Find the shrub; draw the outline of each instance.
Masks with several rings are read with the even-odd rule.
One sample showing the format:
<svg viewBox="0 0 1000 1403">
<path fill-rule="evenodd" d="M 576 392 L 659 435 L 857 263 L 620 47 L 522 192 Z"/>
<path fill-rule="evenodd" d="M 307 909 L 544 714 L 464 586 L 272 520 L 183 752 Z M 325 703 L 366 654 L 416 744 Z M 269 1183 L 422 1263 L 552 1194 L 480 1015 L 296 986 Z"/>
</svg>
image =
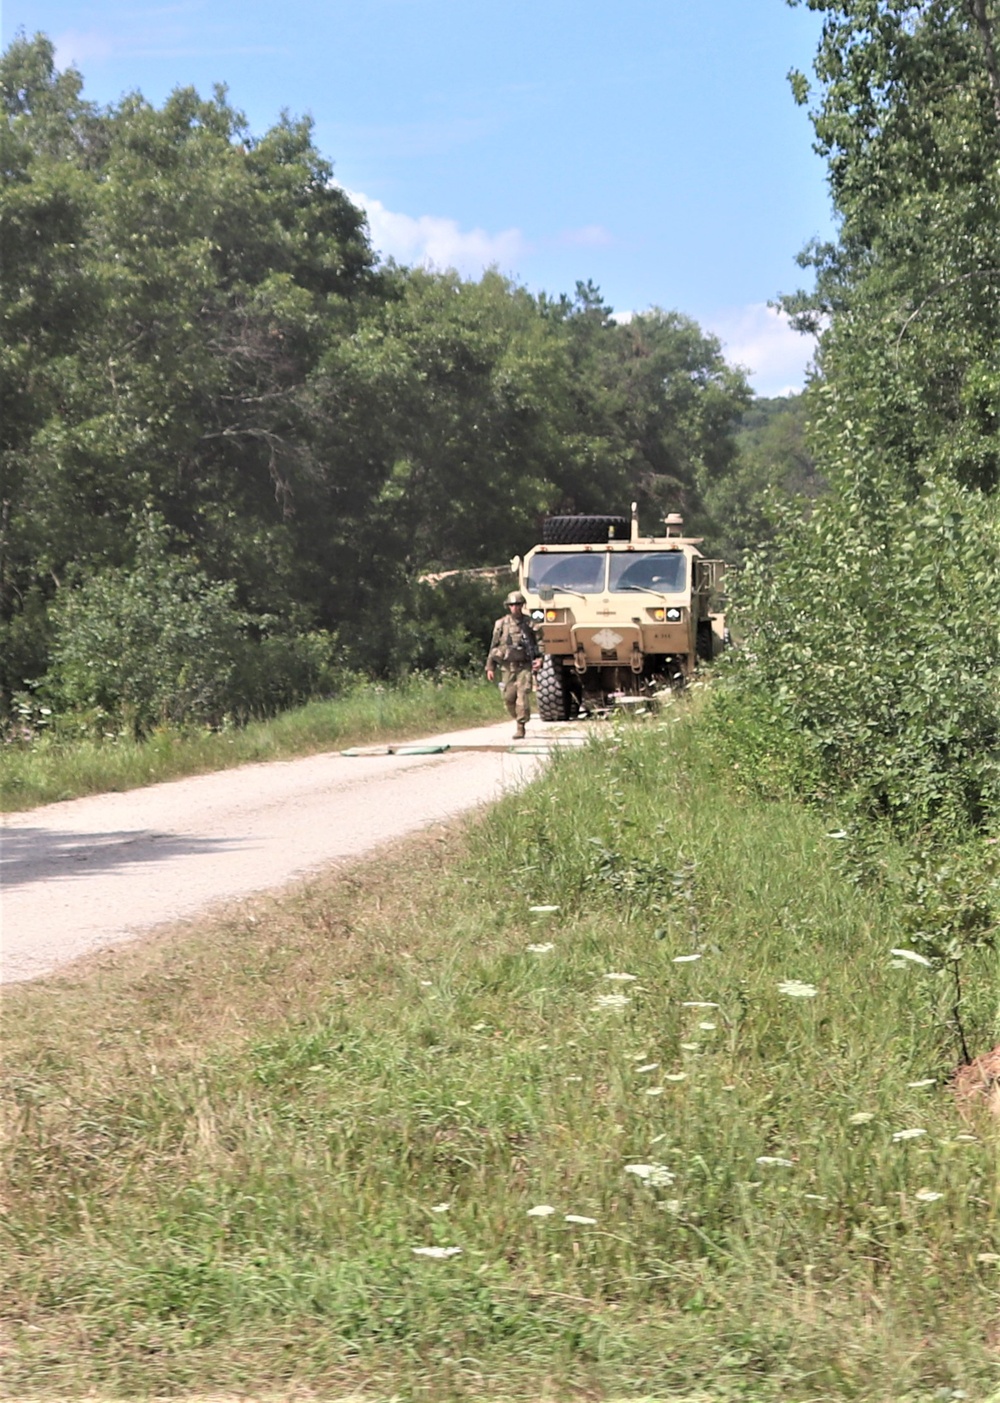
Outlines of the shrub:
<svg viewBox="0 0 1000 1403">
<path fill-rule="evenodd" d="M 928 486 L 914 502 L 872 502 L 870 492 L 849 479 L 837 496 L 819 505 L 808 520 L 786 520 L 774 544 L 751 559 L 738 587 L 746 646 L 729 671 L 738 702 L 721 695 L 713 719 L 724 739 L 738 750 L 745 734 L 751 761 L 761 775 L 782 754 L 796 754 L 806 792 L 817 798 L 850 797 L 864 815 L 888 819 L 899 830 L 981 828 L 997 810 L 1000 799 L 1000 636 L 993 606 L 1000 588 L 1000 544 L 995 503 L 949 483 Z"/>
<path fill-rule="evenodd" d="M 268 715 L 332 687 L 334 637 L 324 632 L 295 632 L 284 619 L 250 616 L 237 605 L 235 583 L 212 580 L 192 561 L 169 553 L 167 528 L 158 517 L 145 520 L 134 567 L 105 569 L 60 592 L 51 611 L 53 637 L 49 670 L 41 685 L 41 694 L 62 716 L 84 720 L 88 728 L 102 729 L 110 722 L 140 736 L 163 722 L 217 724 L 228 716 Z"/>
</svg>

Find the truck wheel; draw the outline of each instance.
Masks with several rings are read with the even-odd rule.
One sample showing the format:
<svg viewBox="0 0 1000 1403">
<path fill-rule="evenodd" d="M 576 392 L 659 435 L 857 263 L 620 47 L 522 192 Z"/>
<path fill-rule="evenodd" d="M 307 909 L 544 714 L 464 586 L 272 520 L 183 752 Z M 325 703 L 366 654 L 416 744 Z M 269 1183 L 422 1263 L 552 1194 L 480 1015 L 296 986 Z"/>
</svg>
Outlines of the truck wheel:
<svg viewBox="0 0 1000 1403">
<path fill-rule="evenodd" d="M 699 659 L 705 661 L 712 661 L 715 651 L 715 636 L 712 628 L 711 621 L 700 621 L 697 626 L 696 652 Z"/>
<path fill-rule="evenodd" d="M 549 722 L 570 720 L 571 702 L 570 693 L 561 663 L 550 655 L 545 655 L 535 680 L 538 710 L 541 720 Z"/>
<path fill-rule="evenodd" d="M 543 544 L 578 544 L 605 543 L 611 538 L 618 540 L 629 540 L 630 520 L 623 516 L 601 515 L 565 515 L 548 517 L 543 524 Z"/>
</svg>

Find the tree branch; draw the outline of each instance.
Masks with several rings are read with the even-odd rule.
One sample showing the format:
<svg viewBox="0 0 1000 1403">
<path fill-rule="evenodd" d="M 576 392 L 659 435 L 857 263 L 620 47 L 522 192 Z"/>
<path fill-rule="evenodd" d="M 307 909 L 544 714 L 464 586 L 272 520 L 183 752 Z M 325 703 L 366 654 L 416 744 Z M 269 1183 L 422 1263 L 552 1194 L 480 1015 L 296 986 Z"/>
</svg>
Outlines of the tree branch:
<svg viewBox="0 0 1000 1403">
<path fill-rule="evenodd" d="M 983 45 L 985 65 L 990 85 L 994 112 L 999 129 L 1000 127 L 1000 67 L 998 63 L 991 20 L 987 12 L 987 0 L 967 0 L 968 10 L 979 33 Z"/>
</svg>

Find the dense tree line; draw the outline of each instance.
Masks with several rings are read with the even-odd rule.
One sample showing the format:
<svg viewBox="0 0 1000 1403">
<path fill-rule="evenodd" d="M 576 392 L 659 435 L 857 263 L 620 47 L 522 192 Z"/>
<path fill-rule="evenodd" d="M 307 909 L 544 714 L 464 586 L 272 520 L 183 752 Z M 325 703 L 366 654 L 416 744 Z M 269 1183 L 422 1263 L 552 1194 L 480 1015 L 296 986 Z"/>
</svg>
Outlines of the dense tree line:
<svg viewBox="0 0 1000 1403">
<path fill-rule="evenodd" d="M 818 148 L 826 157 L 840 229 L 835 243 L 806 249 L 801 263 L 815 272 L 815 286 L 787 302 L 800 324 L 821 331 L 819 375 L 806 396 L 812 450 L 831 491 L 810 514 L 791 516 L 746 571 L 744 601 L 751 645 L 742 662 L 743 699 L 772 766 L 782 753 L 810 792 L 826 798 L 849 795 L 862 811 L 912 830 L 934 829 L 947 835 L 994 824 L 1000 802 L 1000 636 L 996 614 L 1000 577 L 1000 88 L 997 65 L 998 20 L 993 0 L 807 0 L 824 18 L 814 80 L 792 75 L 798 101 L 810 105 Z"/>
<path fill-rule="evenodd" d="M 724 363 L 718 343 L 682 314 L 653 311 L 620 325 L 593 285 L 579 283 L 574 296 L 536 296 L 493 271 L 476 280 L 377 262 L 363 220 L 314 146 L 309 123 L 284 117 L 258 138 L 219 88 L 210 99 L 179 89 L 158 109 L 136 93 L 107 108 L 84 101 L 80 73 L 56 70 L 48 39 L 19 37 L 1 58 L 0 351 L 2 518 L 0 525 L 0 643 L 6 704 L 27 688 L 54 707 L 103 713 L 127 703 L 144 724 L 157 714 L 215 714 L 226 706 L 267 707 L 316 684 L 325 667 L 377 670 L 462 663 L 493 606 L 489 588 L 461 578 L 433 593 L 417 582 L 423 572 L 500 563 L 532 540 L 547 510 L 621 510 L 635 497 L 647 521 L 680 508 L 694 527 L 712 531 L 712 501 L 737 468 L 737 425 L 750 397 L 744 376 Z M 149 678 L 143 689 L 127 688 L 130 673 Z"/>
</svg>

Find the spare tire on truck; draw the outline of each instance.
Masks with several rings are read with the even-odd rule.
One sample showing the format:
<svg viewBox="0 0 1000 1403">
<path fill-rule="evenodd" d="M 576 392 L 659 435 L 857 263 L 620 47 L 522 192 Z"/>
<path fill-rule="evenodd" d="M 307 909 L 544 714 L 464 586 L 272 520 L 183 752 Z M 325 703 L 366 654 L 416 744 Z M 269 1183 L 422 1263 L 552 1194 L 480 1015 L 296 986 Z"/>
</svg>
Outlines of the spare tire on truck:
<svg viewBox="0 0 1000 1403">
<path fill-rule="evenodd" d="M 549 545 L 584 544 L 606 543 L 609 539 L 628 540 L 630 528 L 629 518 L 622 516 L 580 514 L 547 517 L 543 524 L 543 543 Z"/>
</svg>

